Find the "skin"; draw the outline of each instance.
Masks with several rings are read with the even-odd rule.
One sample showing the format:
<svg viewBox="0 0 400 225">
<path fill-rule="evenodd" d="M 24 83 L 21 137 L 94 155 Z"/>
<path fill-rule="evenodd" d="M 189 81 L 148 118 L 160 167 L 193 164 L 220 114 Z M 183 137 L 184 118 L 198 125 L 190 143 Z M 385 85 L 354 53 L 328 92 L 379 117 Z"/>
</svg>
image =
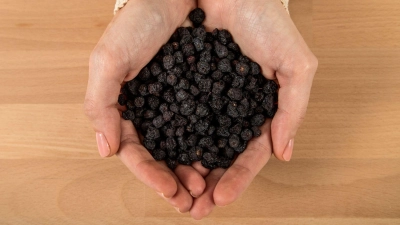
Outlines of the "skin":
<svg viewBox="0 0 400 225">
<path fill-rule="evenodd" d="M 246 189 L 258 173 L 268 161 L 273 152 L 278 159 L 288 161 L 292 154 L 294 137 L 305 115 L 313 78 L 316 71 L 318 62 L 309 49 L 287 13 L 283 8 L 279 0 L 238 0 L 234 1 L 224 0 L 201 0 L 197 2 L 192 0 L 130 0 L 126 6 L 118 12 L 109 25 L 90 56 L 89 79 L 85 101 L 85 113 L 92 122 L 95 132 L 104 136 L 110 153 L 101 155 L 109 157 L 116 154 L 135 176 L 155 191 L 180 212 L 189 212 L 193 218 L 200 219 L 210 214 L 215 206 L 223 206 L 233 203 Z M 134 78 L 169 38 L 178 26 L 187 25 L 186 16 L 197 5 L 205 11 L 207 17 L 204 24 L 209 31 L 216 28 L 229 30 L 244 54 L 261 65 L 263 75 L 269 79 L 275 79 L 280 83 L 279 98 L 279 108 L 273 120 L 267 120 L 261 128 L 263 135 L 250 141 L 245 152 L 240 155 L 229 169 L 217 169 L 210 172 L 198 163 L 188 166 L 179 165 L 175 171 L 170 171 L 164 162 L 156 162 L 141 144 L 137 133 L 131 122 L 121 119 L 117 100 L 120 88 L 123 83 Z"/>
</svg>

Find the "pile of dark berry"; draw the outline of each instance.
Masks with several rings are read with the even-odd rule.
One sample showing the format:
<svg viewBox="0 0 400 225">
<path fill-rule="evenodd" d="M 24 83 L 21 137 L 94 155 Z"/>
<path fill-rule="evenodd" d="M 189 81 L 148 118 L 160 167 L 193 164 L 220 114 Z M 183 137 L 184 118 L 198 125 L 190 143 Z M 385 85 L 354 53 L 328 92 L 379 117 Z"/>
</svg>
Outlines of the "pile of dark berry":
<svg viewBox="0 0 400 225">
<path fill-rule="evenodd" d="M 242 153 L 246 148 L 248 140 L 261 135 L 260 126 L 264 123 L 265 119 L 273 117 L 277 108 L 277 94 L 278 86 L 274 81 L 265 79 L 262 75 L 258 64 L 241 54 L 239 46 L 233 42 L 231 34 L 226 30 L 220 30 L 216 29 L 212 32 L 206 32 L 202 23 L 205 18 L 205 13 L 198 8 L 189 13 L 189 17 L 195 27 L 180 27 L 152 60 L 140 72 L 137 77 L 124 85 L 118 100 L 119 104 L 126 106 L 127 110 L 122 113 L 122 117 L 127 120 L 131 120 L 136 128 L 143 136 L 143 144 L 156 160 L 165 160 L 168 166 L 173 169 L 179 164 L 189 165 L 193 162 L 200 161 L 203 166 L 210 169 L 218 167 L 227 168 L 238 153 Z"/>
</svg>

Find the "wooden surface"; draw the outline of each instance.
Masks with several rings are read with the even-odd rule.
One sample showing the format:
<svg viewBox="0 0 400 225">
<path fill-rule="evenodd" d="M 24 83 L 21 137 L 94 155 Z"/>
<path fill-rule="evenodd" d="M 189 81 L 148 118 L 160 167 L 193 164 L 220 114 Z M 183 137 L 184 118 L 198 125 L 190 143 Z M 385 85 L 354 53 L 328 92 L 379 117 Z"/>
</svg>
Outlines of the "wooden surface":
<svg viewBox="0 0 400 225">
<path fill-rule="evenodd" d="M 291 0 L 290 8 L 292 17 L 307 42 L 319 59 L 319 68 L 314 82 L 306 119 L 297 136 L 292 162 L 285 163 L 272 159 L 263 169 L 243 196 L 232 205 L 217 209 L 204 221 L 194 221 L 186 214 L 179 214 L 156 194 L 135 179 L 117 158 L 101 159 L 97 154 L 94 133 L 83 113 L 82 106 L 86 86 L 89 54 L 112 17 L 113 0 L 61 1 L 0 0 L 0 224 L 400 224 L 400 4 L 398 0 Z"/>
</svg>

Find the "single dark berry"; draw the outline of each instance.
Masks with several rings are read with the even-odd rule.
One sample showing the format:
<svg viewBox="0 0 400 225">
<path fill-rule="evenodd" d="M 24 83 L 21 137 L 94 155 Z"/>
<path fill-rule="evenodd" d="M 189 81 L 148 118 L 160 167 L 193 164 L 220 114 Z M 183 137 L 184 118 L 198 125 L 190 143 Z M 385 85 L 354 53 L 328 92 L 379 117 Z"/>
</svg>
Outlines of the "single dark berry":
<svg viewBox="0 0 400 225">
<path fill-rule="evenodd" d="M 177 52 L 173 53 L 173 55 L 175 59 L 175 63 L 179 64 L 184 62 L 184 57 L 182 52 L 180 51 L 175 51 Z"/>
<path fill-rule="evenodd" d="M 240 153 L 241 153 L 245 150 L 247 146 L 247 142 L 245 142 L 241 144 L 237 147 L 233 149 L 235 150 L 233 151 Z"/>
<path fill-rule="evenodd" d="M 171 121 L 171 120 L 174 115 L 175 114 L 171 111 L 167 111 L 163 113 L 162 116 L 164 121 L 167 122 Z"/>
<path fill-rule="evenodd" d="M 188 56 L 186 59 L 186 62 L 189 64 L 194 64 L 196 61 L 196 56 L 190 55 L 192 56 Z"/>
<path fill-rule="evenodd" d="M 153 62 L 150 67 L 151 74 L 154 76 L 155 76 L 159 75 L 162 71 L 162 69 L 160 65 L 158 63 L 154 62 Z"/>
<path fill-rule="evenodd" d="M 217 146 L 213 145 L 207 149 L 208 151 L 209 152 L 213 154 L 218 154 L 219 152 L 219 148 Z"/>
<path fill-rule="evenodd" d="M 264 86 L 263 87 L 263 92 L 266 94 L 271 94 L 276 93 L 278 89 L 278 85 L 274 82 L 276 81 L 271 80 L 267 80 Z"/>
<path fill-rule="evenodd" d="M 168 158 L 165 159 L 165 160 L 168 167 L 172 170 L 173 170 L 177 167 L 178 163 L 177 160 L 172 159 Z"/>
<path fill-rule="evenodd" d="M 211 52 L 207 50 L 205 50 L 201 52 L 200 55 L 199 61 L 204 62 L 210 63 L 212 58 L 211 57 Z"/>
<path fill-rule="evenodd" d="M 166 140 L 166 149 L 169 150 L 175 150 L 175 149 L 177 146 L 177 144 L 174 138 L 170 137 L 169 136 Z"/>
<path fill-rule="evenodd" d="M 194 96 L 198 96 L 196 95 L 200 94 L 200 91 L 196 86 L 192 85 L 190 87 L 190 93 Z"/>
<path fill-rule="evenodd" d="M 174 113 L 178 114 L 179 113 L 179 109 L 180 109 L 179 105 L 175 103 L 172 103 L 169 107 L 170 111 L 172 111 Z"/>
<path fill-rule="evenodd" d="M 199 86 L 198 86 L 200 90 L 200 91 L 205 92 L 209 92 L 211 91 L 212 81 L 211 79 L 207 78 L 205 79 L 201 79 L 199 82 Z"/>
<path fill-rule="evenodd" d="M 218 69 L 222 72 L 231 72 L 232 70 L 232 68 L 229 60 L 225 58 L 225 59 L 220 60 L 218 63 Z"/>
<path fill-rule="evenodd" d="M 230 127 L 229 131 L 230 133 L 239 135 L 241 133 L 242 129 L 242 125 L 241 123 L 237 123 L 235 124 L 231 127 Z"/>
<path fill-rule="evenodd" d="M 208 115 L 209 115 L 209 109 L 206 104 L 198 104 L 196 108 L 195 114 L 200 117 L 204 117 Z"/>
<path fill-rule="evenodd" d="M 160 116 L 155 117 L 152 122 L 154 126 L 154 127 L 159 128 L 161 128 L 164 124 L 165 122 L 162 116 L 163 115 L 158 115 Z"/>
<path fill-rule="evenodd" d="M 158 97 L 151 95 L 152 96 L 148 96 L 146 102 L 149 107 L 154 110 L 155 110 L 159 107 L 160 103 L 160 101 Z"/>
<path fill-rule="evenodd" d="M 177 127 L 182 126 L 184 126 L 188 124 L 188 120 L 184 117 L 180 115 L 175 115 L 175 120 L 171 121 L 171 123 L 172 125 Z"/>
<path fill-rule="evenodd" d="M 196 27 L 202 24 L 205 18 L 205 14 L 203 10 L 199 8 L 198 8 L 194 9 L 194 10 L 190 12 L 189 17 L 189 18 L 192 22 L 195 27 Z"/>
<path fill-rule="evenodd" d="M 135 114 L 133 110 L 127 110 L 123 112 L 122 111 L 122 115 L 123 119 L 127 120 L 131 120 L 135 119 Z"/>
<path fill-rule="evenodd" d="M 150 79 L 151 75 L 150 69 L 147 67 L 145 67 L 139 72 L 138 77 L 139 79 L 143 81 L 146 81 Z"/>
<path fill-rule="evenodd" d="M 218 95 L 220 95 L 224 89 L 225 87 L 225 82 L 221 80 L 213 83 L 212 93 Z"/>
<path fill-rule="evenodd" d="M 175 64 L 175 57 L 172 55 L 167 55 L 163 57 L 163 67 L 168 70 L 169 69 L 173 68 Z"/>
<path fill-rule="evenodd" d="M 168 104 L 166 103 L 162 103 L 159 107 L 159 111 L 162 113 L 164 113 L 168 111 Z"/>
<path fill-rule="evenodd" d="M 188 154 L 186 153 L 181 153 L 180 155 L 179 153 L 177 160 L 180 164 L 185 165 L 190 165 L 191 163 L 191 161 Z"/>
<path fill-rule="evenodd" d="M 227 94 L 231 100 L 238 101 L 240 101 L 242 98 L 242 91 L 238 88 L 232 88 L 228 90 Z"/>
<path fill-rule="evenodd" d="M 175 101 L 174 93 L 175 92 L 171 89 L 168 90 L 163 93 L 163 99 L 169 103 L 171 103 Z"/>
<path fill-rule="evenodd" d="M 240 140 L 238 135 L 234 134 L 233 134 L 229 137 L 228 142 L 230 146 L 230 147 L 235 148 L 237 148 L 240 144 Z"/>
<path fill-rule="evenodd" d="M 233 43 L 235 42 L 230 42 L 227 46 L 229 50 L 231 50 L 236 53 L 240 53 L 240 49 L 238 45 L 239 44 Z"/>
<path fill-rule="evenodd" d="M 184 132 L 185 134 L 185 130 L 184 126 L 180 126 L 182 127 L 178 127 L 176 130 L 175 135 L 178 136 L 183 136 Z"/>
<path fill-rule="evenodd" d="M 161 83 L 159 82 L 154 82 L 156 83 L 152 83 L 148 85 L 148 92 L 153 95 L 158 96 L 159 96 L 161 91 L 162 91 L 163 87 Z"/>
<path fill-rule="evenodd" d="M 186 140 L 187 145 L 190 146 L 196 146 L 197 144 L 198 136 L 194 134 L 191 134 Z"/>
<path fill-rule="evenodd" d="M 205 135 L 205 133 L 209 127 L 209 125 L 210 125 L 208 121 L 204 120 L 200 120 L 195 124 L 195 128 L 196 132 L 198 132 L 200 134 Z"/>
<path fill-rule="evenodd" d="M 134 79 L 132 80 L 127 83 L 129 92 L 134 95 L 138 95 L 139 93 L 139 88 L 141 84 L 139 80 Z"/>
<path fill-rule="evenodd" d="M 239 115 L 238 111 L 237 110 L 237 103 L 233 101 L 232 101 L 228 104 L 227 109 L 227 115 L 228 115 L 233 118 L 237 118 Z"/>
<path fill-rule="evenodd" d="M 223 77 L 223 73 L 219 70 L 217 70 L 213 72 L 211 76 L 215 81 L 221 81 L 219 80 Z"/>
<path fill-rule="evenodd" d="M 217 162 L 217 166 L 221 168 L 227 169 L 231 164 L 231 160 L 227 158 L 223 157 L 219 157 L 221 158 L 218 158 Z"/>
<path fill-rule="evenodd" d="M 220 59 L 227 57 L 228 53 L 228 51 L 227 47 L 223 45 L 217 41 L 215 41 L 214 44 L 215 52 L 219 58 L 222 58 Z"/>
<path fill-rule="evenodd" d="M 180 41 L 180 45 L 183 46 L 186 44 L 189 44 L 193 42 L 193 36 L 192 38 L 191 34 L 186 34 L 188 35 L 183 35 Z"/>
<path fill-rule="evenodd" d="M 194 101 L 190 99 L 183 101 L 180 108 L 180 113 L 185 116 L 188 116 L 194 112 L 196 105 Z"/>
<path fill-rule="evenodd" d="M 202 74 L 206 74 L 205 75 L 209 73 L 210 71 L 210 67 L 209 63 L 203 61 L 199 61 L 197 64 L 197 71 Z"/>
<path fill-rule="evenodd" d="M 172 137 L 174 136 L 176 131 L 175 127 L 174 127 L 170 125 L 166 125 L 168 126 L 163 126 L 162 129 L 163 132 L 166 137 Z"/>
<path fill-rule="evenodd" d="M 139 117 L 139 118 L 143 117 L 145 110 L 144 108 L 135 108 L 135 117 Z"/>
<path fill-rule="evenodd" d="M 178 102 L 180 102 L 187 99 L 189 95 L 187 92 L 182 89 L 180 90 L 176 93 L 175 97 Z"/>
<path fill-rule="evenodd" d="M 146 84 L 142 84 L 141 86 L 140 84 L 138 91 L 141 96 L 145 96 L 149 94 L 147 87 L 147 86 Z"/>
<path fill-rule="evenodd" d="M 228 140 L 224 138 L 219 138 L 221 139 L 218 139 L 217 143 L 217 147 L 220 148 L 225 148 L 227 146 Z"/>
<path fill-rule="evenodd" d="M 224 137 L 229 137 L 230 135 L 229 128 L 227 127 L 218 127 L 216 131 L 217 136 Z"/>
<path fill-rule="evenodd" d="M 241 132 L 241 136 L 242 140 L 246 141 L 250 140 L 253 136 L 253 134 L 252 130 L 251 130 L 247 128 L 245 129 Z"/>
<path fill-rule="evenodd" d="M 178 147 L 178 152 L 186 152 L 188 148 L 188 146 L 184 137 L 183 136 L 179 136 L 175 139 L 177 139 Z"/>
<path fill-rule="evenodd" d="M 203 158 L 201 162 L 202 166 L 209 169 L 214 169 L 216 166 L 217 159 L 217 155 L 216 154 L 208 153 L 210 152 L 206 152 L 203 154 Z"/>
<path fill-rule="evenodd" d="M 211 147 L 214 143 L 212 138 L 209 135 L 208 137 L 204 137 L 200 139 L 198 144 L 200 147 L 207 148 Z"/>
<path fill-rule="evenodd" d="M 232 42 L 232 37 L 231 35 L 227 30 L 223 29 L 218 32 L 218 39 L 221 44 L 225 45 L 231 42 Z"/>
<path fill-rule="evenodd" d="M 250 61 L 250 60 L 247 56 L 241 55 L 240 57 L 239 55 L 239 60 L 240 62 L 249 63 Z"/>
<path fill-rule="evenodd" d="M 240 63 L 236 64 L 236 73 L 242 76 L 247 76 L 247 75 L 249 71 L 250 70 L 249 65 L 243 62 L 238 62 Z"/>
<path fill-rule="evenodd" d="M 166 44 L 162 46 L 162 48 L 164 55 L 172 55 L 174 52 L 174 48 L 172 44 L 170 43 L 166 43 Z"/>
<path fill-rule="evenodd" d="M 163 160 L 166 156 L 166 155 L 165 151 L 164 151 L 160 149 L 156 149 L 152 151 L 152 155 L 154 159 L 158 161 Z"/>
<path fill-rule="evenodd" d="M 200 52 L 201 51 L 204 49 L 204 43 L 202 39 L 201 41 L 201 39 L 197 37 L 193 39 L 193 43 L 195 47 L 196 51 Z"/>
<path fill-rule="evenodd" d="M 188 153 L 190 161 L 200 161 L 202 158 L 203 153 L 203 149 L 201 147 L 197 146 L 190 148 Z"/>
<path fill-rule="evenodd" d="M 250 74 L 252 75 L 256 75 L 261 73 L 260 68 L 260 67 L 257 63 L 253 62 L 250 62 Z"/>
<path fill-rule="evenodd" d="M 177 78 L 174 74 L 169 74 L 167 77 L 167 81 L 166 79 L 167 84 L 172 85 L 170 86 L 174 86 L 177 82 L 178 79 Z"/>
<path fill-rule="evenodd" d="M 219 115 L 218 117 L 217 115 L 217 120 L 220 126 L 222 127 L 226 126 L 227 127 L 231 126 L 232 121 L 230 120 L 232 119 L 225 115 Z"/>
<path fill-rule="evenodd" d="M 216 129 L 216 127 L 214 126 L 210 126 L 208 129 L 207 134 L 211 136 L 212 135 L 215 133 Z"/>
<path fill-rule="evenodd" d="M 183 78 L 182 77 L 179 81 L 179 83 L 177 87 L 177 89 L 185 89 L 185 90 L 189 89 L 190 85 L 190 83 L 187 79 Z"/>
<path fill-rule="evenodd" d="M 198 38 L 204 42 L 206 39 L 207 34 L 204 26 L 202 24 L 201 26 L 194 28 L 192 32 L 192 36 Z"/>
<path fill-rule="evenodd" d="M 156 147 L 156 142 L 154 140 L 144 139 L 143 142 L 144 147 L 149 150 L 154 150 Z"/>
<path fill-rule="evenodd" d="M 195 48 L 193 44 L 191 43 L 189 44 L 187 44 L 183 45 L 182 49 L 183 55 L 187 57 L 187 56 L 191 56 L 191 55 L 195 54 Z"/>
<path fill-rule="evenodd" d="M 145 119 L 152 119 L 156 117 L 157 115 L 156 111 L 152 110 L 145 110 L 143 116 Z"/>
<path fill-rule="evenodd" d="M 229 159 L 233 159 L 234 157 L 235 152 L 234 149 L 228 146 L 227 146 L 223 148 L 222 153 L 223 151 L 223 156 L 224 156 Z"/>
<path fill-rule="evenodd" d="M 147 128 L 145 138 L 147 139 L 154 140 L 160 137 L 160 134 L 158 129 L 151 125 L 152 126 L 150 126 Z"/>
<path fill-rule="evenodd" d="M 265 117 L 261 114 L 257 114 L 251 118 L 251 125 L 254 126 L 258 126 L 258 127 L 262 125 L 264 123 L 265 119 Z"/>
</svg>

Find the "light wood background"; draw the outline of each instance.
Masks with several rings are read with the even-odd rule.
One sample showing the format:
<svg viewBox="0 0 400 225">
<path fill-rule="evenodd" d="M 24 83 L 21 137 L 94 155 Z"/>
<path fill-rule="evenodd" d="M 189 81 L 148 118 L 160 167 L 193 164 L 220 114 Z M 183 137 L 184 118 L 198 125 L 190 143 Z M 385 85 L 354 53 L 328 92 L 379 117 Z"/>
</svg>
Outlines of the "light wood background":
<svg viewBox="0 0 400 225">
<path fill-rule="evenodd" d="M 307 117 L 296 138 L 294 156 L 289 164 L 272 159 L 258 175 L 244 195 L 232 205 L 217 209 L 204 221 L 195 221 L 186 214 L 179 214 L 156 194 L 138 181 L 117 158 L 101 159 L 97 153 L 94 133 L 83 113 L 82 106 L 87 81 L 88 56 L 112 17 L 114 0 L 69 0 L 65 1 L 45 0 L 0 0 L 0 224 L 400 224 L 400 2 L 396 0 L 290 0 L 291 17 L 319 60 L 319 67 L 313 86 Z"/>
</svg>

